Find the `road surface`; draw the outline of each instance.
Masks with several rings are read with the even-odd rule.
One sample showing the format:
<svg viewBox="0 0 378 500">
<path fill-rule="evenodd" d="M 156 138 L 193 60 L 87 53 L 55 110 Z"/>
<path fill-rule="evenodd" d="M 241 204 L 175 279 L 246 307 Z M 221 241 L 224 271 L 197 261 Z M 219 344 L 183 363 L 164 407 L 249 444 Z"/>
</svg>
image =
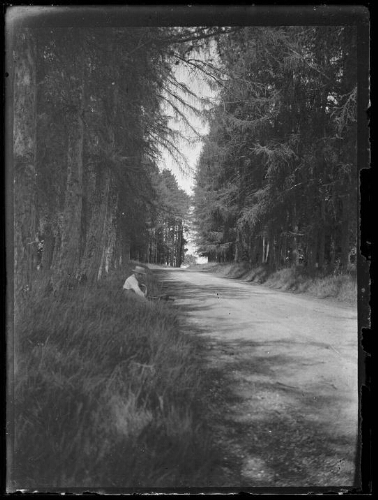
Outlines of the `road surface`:
<svg viewBox="0 0 378 500">
<path fill-rule="evenodd" d="M 354 480 L 358 422 L 357 359 L 357 308 L 335 304 L 316 298 L 273 290 L 263 286 L 215 276 L 207 272 L 185 270 L 159 269 L 158 273 L 168 292 L 175 296 L 174 306 L 186 317 L 187 330 L 190 335 L 201 335 L 205 341 L 205 360 L 208 372 L 209 401 L 213 409 L 211 425 L 223 459 L 224 478 L 218 478 L 218 486 L 251 487 L 352 487 Z"/>
</svg>

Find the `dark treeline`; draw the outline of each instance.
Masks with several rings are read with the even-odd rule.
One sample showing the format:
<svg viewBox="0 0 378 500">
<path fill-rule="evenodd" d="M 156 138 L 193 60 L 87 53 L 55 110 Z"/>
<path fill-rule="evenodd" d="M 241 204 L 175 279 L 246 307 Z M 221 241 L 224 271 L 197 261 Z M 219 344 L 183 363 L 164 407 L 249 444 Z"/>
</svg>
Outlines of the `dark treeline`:
<svg viewBox="0 0 378 500">
<path fill-rule="evenodd" d="M 223 32 L 224 28 L 109 28 L 93 29 L 56 28 L 50 29 L 22 28 L 13 30 L 12 41 L 13 98 L 14 106 L 13 147 L 15 214 L 15 294 L 30 288 L 36 271 L 50 274 L 53 288 L 71 286 L 81 278 L 93 283 L 111 268 L 119 267 L 130 259 L 180 266 L 184 255 L 184 221 L 190 199 L 178 186 L 174 176 L 168 171 L 159 172 L 157 165 L 160 151 L 164 148 L 177 158 L 180 154 L 175 141 L 177 134 L 167 126 L 170 115 L 186 119 L 182 111 L 183 95 L 191 93 L 174 75 L 172 68 L 178 57 L 206 44 L 210 33 Z"/>
<path fill-rule="evenodd" d="M 217 47 L 220 69 L 215 75 L 220 87 L 219 101 L 210 114 L 210 131 L 199 161 L 195 192 L 195 220 L 200 251 L 212 261 L 246 261 L 252 265 L 266 264 L 276 269 L 285 265 L 306 264 L 309 269 L 323 269 L 346 268 L 356 245 L 357 216 L 356 101 L 357 89 L 356 28 L 348 26 L 299 27 L 248 27 L 229 34 L 218 41 Z"/>
<path fill-rule="evenodd" d="M 199 161 L 194 214 L 200 251 L 211 260 L 265 263 L 278 267 L 286 263 L 306 262 L 309 267 L 346 266 L 356 243 L 357 214 L 356 107 L 356 27 L 337 27 L 225 28 L 87 28 L 15 29 L 12 39 L 14 121 L 13 125 L 15 282 L 16 294 L 30 288 L 35 274 L 48 274 L 52 288 L 71 285 L 83 279 L 93 283 L 111 268 L 117 268 L 131 259 L 180 266 L 185 252 L 185 221 L 190 201 L 169 171 L 158 172 L 159 153 L 164 147 L 177 159 L 180 155 L 176 139 L 181 135 L 168 127 L 169 116 L 176 116 L 190 128 L 185 109 L 198 114 L 199 100 L 171 69 L 180 63 L 209 80 L 219 92 L 217 105 L 209 112 L 210 131 Z"/>
<path fill-rule="evenodd" d="M 190 200 L 169 170 L 158 167 L 163 147 L 179 161 L 178 134 L 168 127 L 170 117 L 187 120 L 185 106 L 192 109 L 195 98 L 172 71 L 179 57 L 207 44 L 208 36 L 224 29 L 180 28 L 33 29 L 29 27 L 13 31 L 9 70 L 13 96 L 13 159 L 15 290 L 14 322 L 9 334 L 8 436 L 10 464 L 7 474 L 8 488 L 13 491 L 26 488 L 47 491 L 55 488 L 166 487 L 206 484 L 218 461 L 211 448 L 204 416 L 203 383 L 196 342 L 181 332 L 177 315 L 160 303 L 141 301 L 122 294 L 122 283 L 134 264 L 131 260 L 180 266 L 185 252 L 185 229 Z M 144 279 L 152 296 L 162 293 L 160 285 L 149 272 Z"/>
</svg>

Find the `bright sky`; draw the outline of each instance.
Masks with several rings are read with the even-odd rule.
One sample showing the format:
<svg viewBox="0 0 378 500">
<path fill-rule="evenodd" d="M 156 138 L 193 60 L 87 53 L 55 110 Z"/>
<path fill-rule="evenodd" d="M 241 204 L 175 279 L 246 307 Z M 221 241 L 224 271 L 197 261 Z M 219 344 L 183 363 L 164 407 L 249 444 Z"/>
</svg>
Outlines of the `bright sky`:
<svg viewBox="0 0 378 500">
<path fill-rule="evenodd" d="M 160 165 L 161 168 L 168 168 L 173 172 L 181 189 L 184 189 L 188 194 L 192 194 L 196 166 L 202 147 L 202 141 L 196 138 L 194 133 L 189 129 L 182 119 L 170 118 L 169 125 L 172 129 L 180 131 L 184 136 L 193 141 L 189 144 L 182 139 L 178 139 L 176 145 L 185 157 L 190 168 L 190 172 L 188 172 L 184 162 L 177 162 L 166 150 L 162 151 L 162 159 Z M 182 64 L 175 66 L 175 74 L 177 79 L 185 84 L 199 99 L 210 98 L 215 99 L 215 93 L 209 87 L 206 81 L 198 74 L 195 76 L 189 72 L 188 68 Z M 180 110 L 198 133 L 204 136 L 208 131 L 208 125 L 195 115 L 188 109 L 181 106 Z M 191 104 L 197 107 L 202 103 L 192 101 Z M 188 99 L 182 94 L 183 99 Z"/>
<path fill-rule="evenodd" d="M 197 163 L 202 147 L 202 141 L 196 137 L 192 130 L 189 129 L 182 118 L 177 119 L 171 118 L 169 122 L 169 126 L 191 140 L 190 145 L 184 139 L 178 139 L 175 144 L 186 159 L 190 169 L 190 172 L 183 161 L 178 161 L 174 158 L 166 151 L 162 149 L 162 158 L 160 164 L 160 168 L 169 168 L 175 176 L 180 188 L 184 190 L 189 194 L 193 194 L 194 183 L 194 179 Z M 184 64 L 178 64 L 175 68 L 175 75 L 178 80 L 184 83 L 199 99 L 215 99 L 216 94 L 208 85 L 198 72 L 194 75 Z M 207 122 L 194 115 L 190 110 L 180 105 L 180 110 L 198 133 L 205 136 L 208 132 L 208 126 Z M 193 235 L 190 233 L 185 235 L 188 240 L 186 247 L 188 250 L 188 254 L 196 255 L 198 264 L 199 263 L 207 262 L 207 258 L 200 258 L 196 254 L 196 249 L 192 240 Z M 193 102 L 189 103 L 196 107 L 201 107 L 201 101 Z M 181 97 L 186 100 L 186 96 L 182 93 Z M 199 58 L 205 57 L 196 55 Z"/>
</svg>

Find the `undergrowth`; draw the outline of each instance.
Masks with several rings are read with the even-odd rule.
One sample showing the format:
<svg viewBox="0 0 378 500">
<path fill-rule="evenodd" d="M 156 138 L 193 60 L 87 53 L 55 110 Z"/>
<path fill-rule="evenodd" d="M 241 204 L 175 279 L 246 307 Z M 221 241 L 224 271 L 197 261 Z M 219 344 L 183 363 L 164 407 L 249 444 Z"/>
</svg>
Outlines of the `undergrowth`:
<svg viewBox="0 0 378 500">
<path fill-rule="evenodd" d="M 194 339 L 180 333 L 177 315 L 166 304 L 138 301 L 122 294 L 122 286 L 126 275 L 115 271 L 93 287 L 80 286 L 73 290 L 52 294 L 34 292 L 25 305 L 15 324 L 17 368 L 14 384 L 14 445 L 11 468 L 11 482 L 14 488 L 37 488 L 49 491 L 53 488 L 87 487 L 169 487 L 206 485 L 207 475 L 215 462 L 208 439 L 208 433 L 202 417 L 204 403 L 201 398 L 201 372 Z M 147 274 L 148 285 L 153 292 L 160 286 Z"/>
<path fill-rule="evenodd" d="M 273 288 L 300 293 L 308 293 L 319 298 L 333 298 L 341 302 L 348 304 L 355 304 L 357 301 L 357 284 L 355 268 L 352 265 L 346 272 L 337 274 L 322 272 L 309 273 L 307 269 L 301 266 L 295 267 L 289 267 L 274 271 L 267 266 L 262 265 L 252 268 L 246 263 L 208 263 L 208 264 L 193 266 L 192 270 L 196 268 L 203 271 L 217 274 L 228 278 L 241 279 L 244 281 L 262 283 Z"/>
</svg>

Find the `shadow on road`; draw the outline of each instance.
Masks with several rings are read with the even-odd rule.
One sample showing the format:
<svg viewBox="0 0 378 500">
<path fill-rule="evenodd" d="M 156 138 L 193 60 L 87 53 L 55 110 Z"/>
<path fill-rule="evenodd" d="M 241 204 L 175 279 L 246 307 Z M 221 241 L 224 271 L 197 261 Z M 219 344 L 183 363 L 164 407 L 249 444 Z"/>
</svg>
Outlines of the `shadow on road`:
<svg viewBox="0 0 378 500">
<path fill-rule="evenodd" d="M 180 312 L 184 313 L 210 309 L 210 305 L 203 305 L 205 300 L 210 299 L 227 299 L 250 298 L 254 293 L 258 293 L 250 289 L 234 289 L 227 286 L 219 286 L 219 284 L 209 285 L 202 285 L 199 287 L 190 283 L 173 280 L 166 271 L 154 270 L 154 274 L 163 282 L 163 292 L 168 294 L 173 297 L 177 297 L 181 300 L 185 301 L 193 299 L 198 303 L 195 305 L 180 304 Z M 178 275 L 181 271 L 176 271 L 175 274 Z"/>
<path fill-rule="evenodd" d="M 280 373 L 291 369 L 297 362 L 296 357 L 283 355 L 266 356 L 256 355 L 256 343 L 242 340 L 229 342 L 214 342 L 209 338 L 212 353 L 207 357 L 217 361 L 208 367 L 205 388 L 212 410 L 211 414 L 212 426 L 217 432 L 229 462 L 234 464 L 240 487 L 339 487 L 343 486 L 352 487 L 354 479 L 356 443 L 354 437 L 354 429 L 343 428 L 342 417 L 339 414 L 341 431 L 336 434 L 329 424 L 343 399 L 332 387 L 325 395 L 323 387 L 319 388 L 316 384 L 304 391 L 280 382 Z M 202 332 L 204 339 L 207 332 Z"/>
<path fill-rule="evenodd" d="M 332 385 L 325 387 L 324 379 L 314 380 L 307 385 L 292 386 L 284 381 L 283 374 L 295 372 L 299 363 L 304 374 L 311 363 L 309 358 L 301 359 L 300 351 L 306 348 L 327 347 L 324 343 L 311 340 L 307 342 L 291 340 L 250 341 L 244 338 L 214 339 L 205 325 L 189 323 L 184 320 L 183 331 L 200 339 L 202 348 L 198 351 L 204 362 L 205 382 L 203 389 L 209 406 L 208 423 L 213 432 L 225 472 L 223 479 L 215 476 L 213 486 L 254 487 L 325 487 L 329 488 L 352 487 L 355 476 L 356 430 L 343 423 L 343 414 L 338 412 L 347 405 L 343 397 Z M 251 295 L 254 291 L 207 285 L 199 286 L 172 280 L 164 273 L 165 292 L 183 299 L 192 299 L 178 305 L 181 314 L 210 310 L 207 299 L 221 296 L 232 299 Z M 298 343 L 297 355 L 290 349 L 285 350 L 285 342 L 291 347 Z M 340 423 L 337 429 L 329 424 L 332 420 Z"/>
</svg>

